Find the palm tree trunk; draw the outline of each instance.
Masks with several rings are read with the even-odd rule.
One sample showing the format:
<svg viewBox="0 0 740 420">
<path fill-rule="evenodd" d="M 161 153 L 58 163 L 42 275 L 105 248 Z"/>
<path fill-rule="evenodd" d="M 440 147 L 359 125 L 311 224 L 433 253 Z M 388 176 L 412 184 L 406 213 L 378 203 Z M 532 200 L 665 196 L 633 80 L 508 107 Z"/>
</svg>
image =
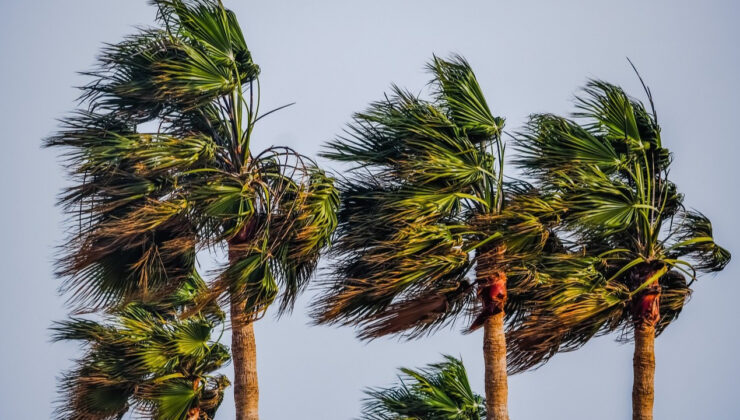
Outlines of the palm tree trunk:
<svg viewBox="0 0 740 420">
<path fill-rule="evenodd" d="M 257 368 L 256 344 L 253 326 L 253 320 L 247 312 L 243 301 L 237 298 L 238 294 L 232 293 L 230 301 L 230 309 L 232 336 L 232 359 L 234 367 L 234 396 L 236 412 L 236 420 L 259 420 L 259 415 L 258 409 L 259 395 Z M 245 225 L 229 242 L 229 250 L 228 255 L 230 264 L 236 263 L 245 251 L 240 247 L 249 241 L 257 227 L 257 218 L 252 218 Z"/>
<path fill-rule="evenodd" d="M 256 354 L 256 344 L 253 326 L 253 322 L 245 316 L 242 302 L 232 298 L 230 303 L 231 315 L 232 343 L 232 354 L 234 369 L 234 397 L 236 409 L 236 420 L 259 420 L 258 408 L 259 394 Z"/>
<path fill-rule="evenodd" d="M 504 311 L 489 317 L 484 324 L 484 342 L 483 346 L 485 367 L 485 383 L 487 418 L 490 420 L 508 420 L 508 386 L 507 377 L 506 344 L 504 329 Z"/>
<path fill-rule="evenodd" d="M 655 330 L 654 326 L 645 325 L 635 329 L 635 345 L 633 362 L 634 378 L 632 394 L 633 416 L 633 420 L 653 420 L 654 384 L 655 361 L 654 350 Z"/>
<path fill-rule="evenodd" d="M 479 253 L 477 257 L 476 273 L 479 297 L 482 303 L 482 312 L 478 318 L 482 318 L 484 330 L 484 339 L 483 346 L 485 369 L 485 386 L 487 419 L 492 420 L 508 420 L 508 403 L 507 354 L 504 327 L 504 308 L 507 296 L 507 277 L 502 268 L 503 255 L 506 250 L 502 247 L 496 247 Z"/>
<path fill-rule="evenodd" d="M 632 284 L 642 284 L 655 276 L 655 280 L 636 296 L 632 302 L 632 315 L 633 319 L 635 344 L 633 362 L 633 387 L 632 394 L 633 420 L 653 420 L 655 362 L 654 345 L 657 324 L 660 319 L 660 305 L 661 287 L 659 283 L 659 278 L 667 269 L 663 266 L 646 265 L 641 267 L 637 267 L 633 273 L 634 279 Z"/>
</svg>

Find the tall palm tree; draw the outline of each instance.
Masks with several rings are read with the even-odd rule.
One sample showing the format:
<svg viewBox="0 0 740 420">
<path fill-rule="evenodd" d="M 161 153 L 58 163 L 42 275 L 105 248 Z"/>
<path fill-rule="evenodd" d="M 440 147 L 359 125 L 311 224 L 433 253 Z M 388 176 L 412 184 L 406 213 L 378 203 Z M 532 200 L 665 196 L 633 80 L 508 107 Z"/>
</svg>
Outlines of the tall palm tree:
<svg viewBox="0 0 740 420">
<path fill-rule="evenodd" d="M 461 315 L 472 314 L 475 318 L 468 331 L 483 326 L 488 414 L 491 419 L 508 419 L 504 315 L 514 316 L 535 283 L 529 268 L 543 251 L 556 245 L 549 234 L 548 216 L 554 211 L 532 189 L 520 182 L 505 186 L 502 175 L 504 147 L 501 138 L 504 120 L 492 115 L 470 65 L 460 56 L 447 60 L 435 57 L 428 67 L 433 76 L 433 100 L 427 101 L 394 87 L 392 96 L 371 105 L 368 111 L 356 115 L 345 136 L 330 143 L 324 157 L 354 164 L 340 187 L 342 198 L 337 239 L 333 250 L 336 259 L 325 295 L 316 306 L 317 322 L 362 326 L 360 337 L 368 340 L 391 333 L 413 338 L 450 323 Z M 475 278 L 471 283 L 465 277 L 475 266 Z"/>
<path fill-rule="evenodd" d="M 154 305 L 131 303 L 106 315 L 103 323 L 83 318 L 76 318 L 54 324 L 54 341 L 67 340 L 81 341 L 86 349 L 84 356 L 77 361 L 77 366 L 63 375 L 60 387 L 61 396 L 56 413 L 58 419 L 80 419 L 89 420 L 120 419 L 129 411 L 152 419 L 171 420 L 211 420 L 223 399 L 224 390 L 231 384 L 225 376 L 213 373 L 229 360 L 228 349 L 219 343 L 210 341 L 213 329 L 224 322 L 225 314 L 215 306 L 185 319 L 180 319 L 181 311 L 206 285 L 195 276 L 166 301 Z"/>
<path fill-rule="evenodd" d="M 562 219 L 562 236 L 581 249 L 581 254 L 553 259 L 543 275 L 548 286 L 539 288 L 529 315 L 518 330 L 509 335 L 512 350 L 510 364 L 515 371 L 532 367 L 544 362 L 557 352 L 578 349 L 592 337 L 616 331 L 635 341 L 634 360 L 633 419 L 652 419 L 654 379 L 654 339 L 679 315 L 691 291 L 690 286 L 699 273 L 720 271 L 730 262 L 730 253 L 715 243 L 711 223 L 703 214 L 683 207 L 683 196 L 668 178 L 672 155 L 663 145 L 660 128 L 649 89 L 645 88 L 651 107 L 650 112 L 640 101 L 629 96 L 619 87 L 602 81 L 591 80 L 577 99 L 577 112 L 572 120 L 552 115 L 535 115 L 517 142 L 522 155 L 519 164 L 536 180 L 539 187 L 553 196 L 552 205 L 559 209 Z"/>
<path fill-rule="evenodd" d="M 249 146 L 257 121 L 276 110 L 260 112 L 259 67 L 254 63 L 234 14 L 215 0 L 152 0 L 158 11 L 156 27 L 140 29 L 137 33 L 103 49 L 97 70 L 87 73 L 94 80 L 83 88 L 82 100 L 88 107 L 65 119 L 60 134 L 48 140 L 47 145 L 66 147 L 72 174 L 77 183 L 60 200 L 72 212 L 75 231 L 61 260 L 59 274 L 66 279 L 64 287 L 80 310 L 112 307 L 128 301 L 155 301 L 177 289 L 191 272 L 190 266 L 197 250 L 228 247 L 228 261 L 194 311 L 216 300 L 230 305 L 237 419 L 258 419 L 258 388 L 253 324 L 278 297 L 280 313 L 289 311 L 314 270 L 322 247 L 326 246 L 335 227 L 338 196 L 331 179 L 312 162 L 289 148 L 273 147 L 255 154 Z"/>
<path fill-rule="evenodd" d="M 425 369 L 415 370 L 404 368 L 399 369 L 403 375 L 399 377 L 400 383 L 388 388 L 373 388 L 365 391 L 368 396 L 363 406 L 362 420 L 482 420 L 486 418 L 485 400 L 473 392 L 470 386 L 465 368 L 461 360 L 445 355 L 445 361 L 428 365 Z"/>
</svg>

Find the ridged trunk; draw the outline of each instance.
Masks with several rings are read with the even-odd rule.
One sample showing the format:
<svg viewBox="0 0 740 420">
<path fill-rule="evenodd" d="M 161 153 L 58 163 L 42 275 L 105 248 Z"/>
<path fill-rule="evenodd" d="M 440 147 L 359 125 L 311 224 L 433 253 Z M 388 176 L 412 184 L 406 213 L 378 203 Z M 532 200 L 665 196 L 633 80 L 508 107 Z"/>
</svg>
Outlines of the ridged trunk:
<svg viewBox="0 0 740 420">
<path fill-rule="evenodd" d="M 236 420 L 259 420 L 258 410 L 259 392 L 257 371 L 256 344 L 252 321 L 244 316 L 243 302 L 232 300 L 230 305 L 231 313 L 232 345 L 231 349 L 234 369 L 234 382 L 233 386 L 236 411 Z"/>
<path fill-rule="evenodd" d="M 633 363 L 634 375 L 634 380 L 632 394 L 633 420 L 653 420 L 654 386 L 655 360 L 654 352 L 655 326 L 644 326 L 635 330 L 635 343 Z"/>
<path fill-rule="evenodd" d="M 507 377 L 506 344 L 504 329 L 504 311 L 491 316 L 484 322 L 484 342 L 483 346 L 485 367 L 485 385 L 487 418 L 491 420 L 508 420 L 508 384 Z"/>
<path fill-rule="evenodd" d="M 653 264 L 646 264 L 639 267 L 633 272 L 631 282 L 633 286 L 649 281 L 652 276 L 656 279 L 651 283 L 632 300 L 632 313 L 634 328 L 633 385 L 632 396 L 633 420 L 653 420 L 655 362 L 654 344 L 655 340 L 656 327 L 660 319 L 660 307 L 661 287 L 659 283 L 659 278 L 666 270 L 665 266 Z"/>
<path fill-rule="evenodd" d="M 236 414 L 236 420 L 258 420 L 259 387 L 258 382 L 256 344 L 251 314 L 246 313 L 244 301 L 234 297 L 239 293 L 232 293 L 230 301 L 230 309 L 232 336 L 232 360 L 234 368 L 234 381 L 233 385 Z M 232 265 L 241 258 L 244 251 L 241 247 L 249 241 L 257 226 L 256 218 L 252 218 L 235 237 L 229 241 L 229 261 Z"/>
<path fill-rule="evenodd" d="M 477 319 L 483 322 L 484 335 L 483 348 L 485 368 L 485 385 L 487 420 L 509 420 L 508 405 L 507 351 L 504 326 L 504 308 L 507 297 L 507 278 L 502 266 L 504 250 L 501 246 L 481 252 L 477 257 L 477 264 L 476 273 L 479 297 L 482 304 L 482 312 Z"/>
</svg>

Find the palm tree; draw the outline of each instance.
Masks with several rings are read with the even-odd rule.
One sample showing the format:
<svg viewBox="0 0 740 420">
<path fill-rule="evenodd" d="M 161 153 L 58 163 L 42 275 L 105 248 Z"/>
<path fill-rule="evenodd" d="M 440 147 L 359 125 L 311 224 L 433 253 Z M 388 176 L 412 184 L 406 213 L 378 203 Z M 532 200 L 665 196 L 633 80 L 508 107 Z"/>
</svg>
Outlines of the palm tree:
<svg viewBox="0 0 740 420">
<path fill-rule="evenodd" d="M 486 418 L 485 400 L 473 392 L 470 386 L 465 368 L 461 360 L 445 355 L 445 361 L 428 365 L 425 369 L 415 370 L 404 368 L 399 369 L 403 375 L 399 377 L 400 383 L 389 388 L 376 388 L 365 391 L 368 396 L 364 402 L 362 419 L 367 420 L 482 420 Z"/>
<path fill-rule="evenodd" d="M 153 0 L 158 9 L 157 27 L 145 29 L 103 49 L 97 70 L 87 73 L 94 80 L 83 88 L 82 100 L 88 107 L 63 120 L 64 129 L 46 145 L 66 147 L 71 171 L 76 183 L 60 200 L 73 214 L 74 233 L 61 260 L 59 274 L 66 279 L 64 287 L 79 310 L 110 308 L 129 301 L 153 302 L 174 292 L 190 274 L 196 250 L 228 248 L 228 262 L 192 311 L 216 301 L 230 305 L 237 419 L 258 419 L 258 388 L 253 324 L 276 299 L 280 299 L 279 313 L 289 312 L 298 294 L 304 289 L 336 225 L 338 194 L 331 179 L 310 160 L 288 148 L 272 147 L 254 154 L 249 145 L 257 122 L 274 111 L 260 112 L 259 67 L 254 63 L 234 14 L 214 0 Z"/>
<path fill-rule="evenodd" d="M 120 419 L 130 411 L 149 418 L 165 420 L 203 420 L 212 419 L 223 398 L 224 391 L 230 384 L 227 377 L 213 373 L 229 360 L 228 349 L 219 343 L 210 341 L 213 329 L 224 322 L 225 314 L 215 307 L 181 320 L 182 308 L 191 303 L 194 296 L 205 288 L 205 284 L 199 277 L 192 277 L 179 291 L 164 302 L 154 305 L 131 303 L 106 315 L 102 323 L 83 318 L 76 318 L 54 324 L 54 341 L 67 340 L 81 341 L 86 349 L 84 356 L 77 361 L 77 366 L 63 375 L 60 386 L 61 397 L 56 413 L 58 419 L 80 419 L 89 420 Z"/>
<path fill-rule="evenodd" d="M 330 143 L 324 157 L 355 165 L 340 186 L 342 198 L 337 239 L 333 251 L 336 259 L 325 295 L 315 308 L 318 322 L 362 326 L 361 338 L 370 339 L 389 334 L 400 334 L 407 338 L 417 337 L 452 322 L 460 315 L 472 314 L 475 318 L 468 331 L 483 326 L 488 413 L 491 419 L 507 419 L 507 384 L 504 315 L 514 316 L 535 283 L 529 269 L 542 252 L 557 244 L 550 236 L 547 218 L 553 211 L 532 189 L 522 183 L 504 184 L 502 175 L 504 147 L 501 136 L 504 120 L 491 114 L 470 65 L 458 55 L 449 61 L 435 57 L 428 67 L 433 76 L 433 100 L 427 102 L 394 86 L 393 95 L 372 105 L 368 111 L 356 115 L 345 136 Z M 476 280 L 470 283 L 465 275 L 475 267 Z"/>
<path fill-rule="evenodd" d="M 553 115 L 534 115 L 517 143 L 522 154 L 519 164 L 535 178 L 540 189 L 553 195 L 551 202 L 562 213 L 562 236 L 581 249 L 581 254 L 553 259 L 541 278 L 550 278 L 531 301 L 530 313 L 517 331 L 509 335 L 511 351 L 510 365 L 514 371 L 530 368 L 546 361 L 557 352 L 577 349 L 593 337 L 615 331 L 635 340 L 634 361 L 633 419 L 652 419 L 654 368 L 654 339 L 679 315 L 691 291 L 690 286 L 699 273 L 720 271 L 730 262 L 730 253 L 715 243 L 710 221 L 701 213 L 684 208 L 682 195 L 668 177 L 672 156 L 662 143 L 660 128 L 649 89 L 645 88 L 651 107 L 651 112 L 638 100 L 628 96 L 620 87 L 601 81 L 591 80 L 577 101 L 578 111 L 571 120 Z"/>
</svg>

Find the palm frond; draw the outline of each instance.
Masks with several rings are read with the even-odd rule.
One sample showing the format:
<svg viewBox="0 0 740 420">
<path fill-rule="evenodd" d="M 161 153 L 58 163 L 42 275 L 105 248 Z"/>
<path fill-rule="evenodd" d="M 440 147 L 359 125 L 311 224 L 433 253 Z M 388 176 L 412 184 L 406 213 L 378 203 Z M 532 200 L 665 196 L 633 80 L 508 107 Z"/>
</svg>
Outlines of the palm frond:
<svg viewBox="0 0 740 420">
<path fill-rule="evenodd" d="M 692 267 L 698 271 L 715 272 L 723 270 L 730 261 L 731 253 L 714 242 L 712 225 L 709 219 L 700 212 L 686 211 L 680 214 L 680 220 L 675 229 L 675 237 L 672 244 L 668 246 L 669 257 L 676 258 L 688 257 L 695 262 Z"/>
<path fill-rule="evenodd" d="M 399 383 L 389 388 L 373 388 L 366 390 L 367 397 L 363 407 L 362 419 L 371 420 L 430 419 L 441 420 L 483 420 L 486 416 L 484 399 L 472 391 L 462 361 L 450 356 L 445 356 L 445 361 L 429 365 L 425 368 L 418 370 L 403 368 Z"/>
<path fill-rule="evenodd" d="M 427 68 L 436 76 L 431 83 L 436 85 L 437 90 L 435 93 L 438 101 L 446 103 L 450 111 L 450 115 L 457 125 L 462 128 L 473 142 L 489 140 L 493 136 L 500 134 L 504 124 L 503 118 L 493 116 L 470 65 L 463 57 L 456 55 L 446 61 L 435 56 Z"/>
</svg>

